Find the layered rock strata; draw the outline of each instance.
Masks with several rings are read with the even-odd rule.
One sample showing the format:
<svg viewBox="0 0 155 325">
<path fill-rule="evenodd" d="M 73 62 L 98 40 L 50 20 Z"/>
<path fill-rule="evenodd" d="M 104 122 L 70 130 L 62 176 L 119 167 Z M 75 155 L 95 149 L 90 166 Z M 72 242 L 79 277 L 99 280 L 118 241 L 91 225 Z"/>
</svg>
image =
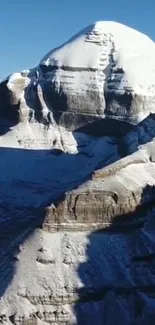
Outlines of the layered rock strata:
<svg viewBox="0 0 155 325">
<path fill-rule="evenodd" d="M 0 182 L 1 186 L 0 207 L 0 324 L 5 325 L 90 325 L 139 324 L 152 325 L 155 315 L 155 224 L 154 220 L 155 210 L 155 122 L 154 107 L 155 65 L 154 61 L 155 45 L 147 36 L 117 23 L 99 22 L 86 28 L 65 44 L 47 54 L 35 69 L 11 75 L 0 84 L 0 97 L 1 101 L 0 116 Z"/>
</svg>

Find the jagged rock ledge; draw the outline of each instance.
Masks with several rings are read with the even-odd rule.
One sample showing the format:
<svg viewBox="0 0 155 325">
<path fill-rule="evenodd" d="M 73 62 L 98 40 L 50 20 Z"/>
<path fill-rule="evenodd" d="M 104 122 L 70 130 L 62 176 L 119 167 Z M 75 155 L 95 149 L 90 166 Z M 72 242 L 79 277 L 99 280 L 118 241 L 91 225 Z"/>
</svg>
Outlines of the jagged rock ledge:
<svg viewBox="0 0 155 325">
<path fill-rule="evenodd" d="M 13 74 L 4 80 L 0 85 L 0 101 L 4 103 L 0 113 L 0 117 L 9 119 L 15 123 L 27 121 L 43 123 L 47 126 L 57 124 L 66 128 L 72 131 L 91 122 L 107 117 L 132 123 L 137 123 L 148 115 L 155 112 L 155 95 L 154 91 L 155 83 L 155 65 L 154 61 L 155 51 L 155 43 L 145 35 L 133 29 L 118 23 L 101 21 L 88 26 L 64 44 L 48 53 L 40 62 L 37 67 L 20 73 Z"/>
<path fill-rule="evenodd" d="M 0 111 L 0 122 L 2 127 L 5 119 L 6 126 L 1 131 L 1 162 L 0 247 L 0 324 L 5 325 L 39 325 L 43 324 L 64 325 L 92 325 L 103 325 L 103 319 L 109 324 L 128 324 L 149 321 L 149 313 L 154 311 L 155 278 L 154 273 L 155 258 L 154 247 L 155 229 L 154 225 L 155 203 L 155 140 L 155 116 L 149 113 L 155 112 L 155 44 L 147 36 L 119 24 L 108 22 L 98 22 L 88 27 L 65 44 L 47 54 L 34 69 L 9 76 L 0 85 L 0 99 L 3 104 Z M 37 136 L 45 145 L 36 146 Z M 48 142 L 47 149 L 44 142 Z"/>
</svg>

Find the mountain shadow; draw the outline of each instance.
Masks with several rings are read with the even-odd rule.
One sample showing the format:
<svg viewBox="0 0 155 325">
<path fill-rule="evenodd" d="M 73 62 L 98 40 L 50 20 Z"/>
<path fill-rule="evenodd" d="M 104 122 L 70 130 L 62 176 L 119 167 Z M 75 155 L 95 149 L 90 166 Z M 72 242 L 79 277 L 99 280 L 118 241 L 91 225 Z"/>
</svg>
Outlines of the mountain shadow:
<svg viewBox="0 0 155 325">
<path fill-rule="evenodd" d="M 2 135 L 10 131 L 10 128 L 16 125 L 19 121 L 19 102 L 17 102 L 13 96 L 12 92 L 8 89 L 7 84 L 8 80 L 6 80 L 0 83 L 0 97 L 2 105 L 1 104 L 0 113 L 0 135 Z"/>
<path fill-rule="evenodd" d="M 35 150 L 7 148 L 0 148 L 0 164 L 1 168 L 0 181 L 1 186 L 0 197 L 0 297 L 4 294 L 15 274 L 17 258 L 20 247 L 35 230 L 43 224 L 46 214 L 46 207 L 52 203 L 58 202 L 64 193 L 72 190 L 91 178 L 94 171 L 115 161 L 121 157 L 119 154 L 113 154 L 113 144 L 110 144 L 107 150 L 101 145 L 96 155 L 83 152 L 76 155 L 50 150 Z M 101 324 L 114 325 L 113 315 L 122 324 L 140 324 L 153 313 L 154 303 L 154 291 L 149 292 L 154 286 L 154 273 L 148 273 L 148 269 L 154 268 L 154 252 L 153 248 L 154 242 L 153 225 L 145 234 L 152 246 L 149 261 L 142 262 L 136 259 L 137 255 L 135 245 L 139 246 L 138 239 L 145 231 L 146 223 L 141 222 L 140 228 L 126 227 L 115 231 L 111 228 L 89 235 L 89 244 L 87 248 L 88 262 L 81 264 L 78 270 L 79 277 L 83 283 L 84 289 L 78 292 L 80 302 L 76 304 L 75 310 L 79 325 L 88 324 Z M 139 143 L 145 143 L 153 139 L 155 128 L 152 128 L 155 122 L 154 115 L 150 115 L 146 120 L 125 134 L 119 136 L 116 140 L 116 147 L 121 149 L 121 155 L 123 156 L 137 150 Z M 130 216 L 124 216 L 124 218 L 133 219 L 142 214 L 148 217 L 148 221 L 155 216 L 150 207 L 154 200 L 154 191 L 150 195 L 153 200 L 143 211 L 138 211 Z M 80 148 L 79 136 L 80 132 L 73 133 Z M 133 141 L 133 129 L 137 137 L 137 142 Z M 142 198 L 147 193 L 150 188 L 145 188 Z M 87 275 L 92 286 L 88 288 Z M 96 159 L 103 149 L 103 156 Z M 148 294 L 139 288 L 149 290 Z M 111 313 L 112 308 L 115 312 Z M 152 324 L 147 322 L 143 324 Z"/>
<path fill-rule="evenodd" d="M 113 161 L 117 158 L 115 154 L 111 156 L 113 152 L 113 145 L 109 144 L 107 155 L 105 154 L 105 150 L 101 151 L 102 147 L 101 145 L 98 150 L 101 154 L 98 158 L 98 153 L 89 155 L 89 151 L 77 154 L 69 154 L 56 150 L 36 150 L 8 148 L 0 147 L 0 168 L 1 166 L 0 181 L 1 186 L 0 195 L 0 294 L 1 298 L 14 277 L 17 257 L 20 247 L 30 235 L 34 232 L 36 228 L 41 227 L 44 221 L 46 213 L 46 207 L 52 203 L 58 202 L 65 192 L 71 191 L 76 188 L 82 183 L 91 178 L 92 173 L 97 169 L 102 156 L 102 165 L 105 165 Z M 111 146 L 111 152 L 108 151 Z M 79 137 L 76 138 L 78 143 Z"/>
<path fill-rule="evenodd" d="M 90 233 L 87 238 L 88 242 L 86 250 L 86 254 L 87 258 L 86 262 L 80 264 L 77 270 L 80 281 L 83 285 L 81 289 L 77 291 L 78 296 L 78 300 L 74 307 L 78 325 L 115 325 L 116 323 L 124 325 L 153 325 L 155 317 L 155 188 L 147 185 L 144 189 L 141 202 L 142 206 L 138 207 L 135 212 L 122 217 L 118 216 L 108 228 Z M 144 205 L 144 198 L 149 195 L 151 196 L 148 204 Z M 138 221 L 132 224 L 133 219 Z"/>
</svg>

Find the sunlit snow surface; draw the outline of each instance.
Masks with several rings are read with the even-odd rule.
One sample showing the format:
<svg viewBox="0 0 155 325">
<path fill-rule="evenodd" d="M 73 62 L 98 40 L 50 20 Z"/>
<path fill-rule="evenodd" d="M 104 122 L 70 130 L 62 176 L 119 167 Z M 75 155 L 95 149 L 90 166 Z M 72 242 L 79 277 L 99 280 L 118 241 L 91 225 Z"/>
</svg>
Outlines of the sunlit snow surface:
<svg viewBox="0 0 155 325">
<path fill-rule="evenodd" d="M 101 21 L 93 24 L 84 29 L 72 38 L 66 43 L 58 48 L 51 51 L 42 59 L 40 63 L 48 66 L 69 67 L 77 67 L 87 69 L 100 69 L 98 70 L 106 69 L 108 65 L 113 63 L 115 65 L 109 68 L 114 68 L 111 74 L 111 79 L 114 83 L 115 88 L 119 91 L 127 89 L 131 89 L 138 94 L 144 93 L 143 95 L 154 94 L 155 90 L 155 63 L 154 59 L 155 53 L 155 44 L 149 37 L 133 29 L 119 23 L 113 22 L 105 22 Z M 118 75 L 118 81 L 115 72 L 118 68 L 123 69 L 123 74 L 121 77 L 121 82 L 119 82 L 120 75 Z M 111 51 L 113 56 L 113 62 L 110 62 L 110 57 Z M 106 72 L 101 78 L 106 78 Z M 57 78 L 60 77 L 58 73 Z M 85 78 L 90 79 L 87 76 Z"/>
<path fill-rule="evenodd" d="M 155 185 L 155 120 L 153 116 L 143 121 L 144 117 L 155 111 L 154 102 L 155 72 L 155 44 L 148 37 L 132 29 L 117 23 L 109 22 L 97 22 L 82 31 L 65 44 L 47 54 L 37 68 L 12 75 L 8 79 L 7 87 L 21 100 L 23 112 L 27 112 L 25 93 L 26 87 L 34 83 L 38 84 L 41 103 L 45 116 L 49 109 L 43 99 L 41 86 L 43 81 L 56 82 L 58 90 L 64 81 L 64 88 L 73 93 L 84 93 L 94 85 L 103 94 L 111 86 L 116 93 L 123 94 L 126 90 L 142 98 L 137 103 L 138 111 L 131 111 L 131 115 L 137 113 L 135 120 L 139 124 L 123 137 L 102 136 L 98 137 L 75 131 L 70 132 L 55 122 L 53 117 L 51 125 L 46 126 L 36 121 L 25 120 L 11 127 L 0 136 L 0 294 L 0 323 L 4 325 L 28 325 L 34 316 L 34 324 L 73 325 L 116 325 L 153 325 L 155 300 L 154 288 L 155 284 L 155 242 L 154 203 L 142 212 L 145 222 L 139 229 L 131 228 L 117 231 L 105 230 L 99 232 L 81 231 L 64 231 L 51 233 L 36 227 L 38 221 L 34 214 L 39 218 L 39 212 L 60 198 L 65 193 L 73 190 L 81 192 L 87 190 L 88 194 L 95 190 L 121 192 L 124 197 L 131 191 L 133 198 L 135 193 L 140 192 L 141 203 L 143 203 L 143 195 L 147 187 L 152 189 Z M 106 167 L 108 177 L 97 179 L 93 178 L 94 171 Z M 41 65 L 57 68 L 43 75 Z M 124 118 L 116 114 L 115 119 Z M 69 87 L 69 80 L 73 80 Z M 153 192 L 149 192 L 153 199 Z M 76 67 L 82 70 L 76 71 Z"/>
</svg>

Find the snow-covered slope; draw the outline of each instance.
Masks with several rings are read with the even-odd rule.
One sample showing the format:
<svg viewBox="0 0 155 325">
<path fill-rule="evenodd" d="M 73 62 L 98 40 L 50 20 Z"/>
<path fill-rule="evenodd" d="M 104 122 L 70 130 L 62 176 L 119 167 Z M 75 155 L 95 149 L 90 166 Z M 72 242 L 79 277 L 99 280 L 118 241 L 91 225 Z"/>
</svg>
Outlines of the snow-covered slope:
<svg viewBox="0 0 155 325">
<path fill-rule="evenodd" d="M 36 68 L 19 73 L 15 73 L 3 82 L 0 87 L 0 96 L 6 104 L 7 108 L 4 115 L 7 115 L 8 105 L 19 103 L 19 114 L 18 119 L 22 121 L 28 119 L 32 121 L 36 120 L 48 125 L 55 122 L 72 130 L 91 121 L 105 117 L 112 117 L 134 123 L 138 122 L 144 118 L 151 112 L 155 112 L 155 43 L 147 36 L 133 29 L 118 23 L 101 21 L 93 24 L 87 27 L 76 35 L 66 43 L 48 53 L 40 62 Z M 8 90 L 10 99 L 5 102 L 1 88 Z"/>
<path fill-rule="evenodd" d="M 112 22 L 103 22 L 101 21 L 89 26 L 83 30 L 61 47 L 50 52 L 41 60 L 40 64 L 53 68 L 53 67 L 57 67 L 59 71 L 55 75 L 56 80 L 58 83 L 65 82 L 65 76 L 67 79 L 67 73 L 60 70 L 65 68 L 79 70 L 93 70 L 96 84 L 101 92 L 109 90 L 115 90 L 122 95 L 126 91 L 131 91 L 139 95 L 154 95 L 154 87 L 155 65 L 154 61 L 155 49 L 155 44 L 145 35 L 133 29 L 118 23 Z M 75 91 L 84 91 L 88 86 L 88 82 L 91 82 L 91 75 L 83 73 L 83 77 L 80 73 L 75 75 L 75 81 L 73 85 Z M 66 82 L 69 81 L 69 74 Z"/>
<path fill-rule="evenodd" d="M 148 118 L 122 138 L 104 137 L 97 138 L 74 132 L 79 153 L 69 154 L 46 150 L 24 150 L 19 148 L 0 148 L 0 182 L 1 186 L 0 205 L 0 321 L 2 325 L 45 325 L 49 324 L 58 325 L 95 325 L 102 325 L 106 318 L 106 325 L 114 325 L 117 319 L 120 324 L 136 324 L 151 325 L 151 314 L 154 320 L 154 287 L 155 283 L 154 268 L 155 259 L 154 222 L 155 208 L 154 204 L 155 192 L 155 142 L 151 141 L 155 133 L 155 116 Z M 129 156 L 122 159 L 119 150 L 121 146 L 128 152 L 133 153 Z M 134 153 L 137 147 L 146 142 L 151 142 L 145 144 Z M 104 227 L 114 226 L 113 231 L 109 230 Z M 1 140 L 6 142 L 6 136 L 2 136 Z M 111 308 L 116 311 L 114 318 Z M 11 135 L 7 141 L 11 141 Z"/>
<path fill-rule="evenodd" d="M 150 111 L 154 112 L 155 94 L 155 43 L 145 35 L 133 29 L 118 23 L 100 21 L 89 26 L 80 32 L 65 44 L 58 48 L 50 52 L 41 60 L 40 64 L 45 80 L 48 82 L 52 80 L 58 92 L 64 92 L 68 99 L 68 110 L 75 110 L 78 112 L 97 114 L 104 116 L 111 116 L 133 122 L 136 122 L 147 116 Z"/>
<path fill-rule="evenodd" d="M 34 69 L 11 75 L 0 84 L 0 324 L 5 325 L 95 325 L 113 325 L 117 323 L 124 325 L 154 325 L 155 309 L 155 277 L 154 273 L 155 257 L 155 229 L 154 225 L 155 205 L 155 113 L 154 97 L 155 75 L 155 45 L 148 37 L 132 29 L 117 23 L 109 22 L 98 22 L 89 26 L 62 46 L 48 53 Z"/>
</svg>

